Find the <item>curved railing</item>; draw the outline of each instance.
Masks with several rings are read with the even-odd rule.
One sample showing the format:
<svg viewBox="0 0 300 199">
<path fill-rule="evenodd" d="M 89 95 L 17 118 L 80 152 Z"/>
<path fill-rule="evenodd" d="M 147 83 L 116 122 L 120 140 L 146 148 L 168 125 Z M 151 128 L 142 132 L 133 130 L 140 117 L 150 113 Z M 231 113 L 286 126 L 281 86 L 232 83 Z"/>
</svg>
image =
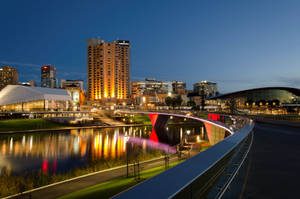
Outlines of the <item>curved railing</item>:
<svg viewBox="0 0 300 199">
<path fill-rule="evenodd" d="M 175 115 L 210 123 L 231 132 L 232 134 L 220 142 L 211 147 L 205 151 L 152 178 L 118 195 L 114 197 L 118 199 L 125 198 L 178 198 L 221 198 L 225 195 L 231 194 L 230 186 L 234 180 L 246 159 L 252 142 L 252 130 L 254 126 L 254 121 L 243 118 L 246 123 L 244 127 L 234 133 L 228 128 L 220 123 L 191 116 L 185 116 L 176 114 L 160 113 L 162 114 Z M 137 114 L 142 112 L 133 112 Z"/>
<path fill-rule="evenodd" d="M 185 118 L 199 121 L 205 123 L 211 124 L 218 127 L 223 129 L 227 131 L 231 134 L 235 133 L 230 129 L 230 127 L 223 123 L 216 121 L 209 120 L 201 118 L 188 115 L 172 113 L 160 112 L 154 112 L 136 111 L 115 111 L 115 113 L 120 113 L 137 114 L 156 114 L 170 116 Z"/>
</svg>

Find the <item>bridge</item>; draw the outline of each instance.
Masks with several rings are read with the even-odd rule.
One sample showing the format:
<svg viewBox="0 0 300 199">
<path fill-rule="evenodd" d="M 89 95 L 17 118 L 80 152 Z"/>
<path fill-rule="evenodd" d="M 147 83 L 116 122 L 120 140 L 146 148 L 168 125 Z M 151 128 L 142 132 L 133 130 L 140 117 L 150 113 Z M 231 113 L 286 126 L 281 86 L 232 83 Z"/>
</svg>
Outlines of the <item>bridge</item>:
<svg viewBox="0 0 300 199">
<path fill-rule="evenodd" d="M 134 111 L 117 111 L 114 113 L 131 114 L 144 114 L 149 115 L 153 128 L 152 132 L 150 136 L 150 140 L 157 142 L 157 141 L 162 142 L 168 143 L 169 137 L 167 130 L 166 132 L 166 127 L 171 116 L 172 117 L 176 117 L 195 120 L 203 123 L 206 129 L 206 130 L 210 144 L 213 145 L 219 142 L 229 135 L 235 134 L 234 133 L 233 129 L 224 123 L 217 121 L 217 118 L 212 118 L 216 120 L 210 120 L 193 116 L 192 116 L 188 114 L 178 114 L 174 113 L 156 112 Z"/>
<path fill-rule="evenodd" d="M 255 123 L 247 118 L 243 118 L 244 124 L 242 128 L 233 132 L 230 128 L 219 123 L 190 116 L 186 116 L 174 114 L 164 113 L 134 112 L 138 113 L 185 117 L 203 122 L 231 132 L 231 136 L 224 139 L 207 150 L 176 166 L 114 197 L 115 199 L 128 198 L 215 198 L 297 198 L 299 194 L 297 188 L 300 177 L 300 147 L 299 143 L 300 139 L 300 123 L 299 127 L 291 126 L 280 123 L 269 124 L 259 122 Z"/>
</svg>

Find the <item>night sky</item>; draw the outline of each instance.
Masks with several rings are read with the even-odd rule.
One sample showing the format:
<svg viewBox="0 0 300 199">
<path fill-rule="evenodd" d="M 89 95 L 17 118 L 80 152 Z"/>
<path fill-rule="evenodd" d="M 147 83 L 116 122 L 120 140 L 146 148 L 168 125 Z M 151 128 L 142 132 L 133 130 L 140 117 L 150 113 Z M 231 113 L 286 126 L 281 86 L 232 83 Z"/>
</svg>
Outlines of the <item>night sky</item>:
<svg viewBox="0 0 300 199">
<path fill-rule="evenodd" d="M 6 1 L 2 0 L 0 4 L 0 65 L 8 64 L 19 69 L 19 81 L 27 81 L 33 79 L 40 85 L 40 67 L 49 63 L 56 67 L 59 80 L 64 79 L 86 79 L 86 39 L 99 37 L 107 43 L 117 39 L 130 40 L 131 44 L 131 80 L 142 80 L 146 77 L 152 77 L 158 80 L 179 80 L 186 81 L 190 90 L 193 83 L 205 80 L 217 82 L 221 93 L 266 86 L 279 86 L 300 87 L 300 0 L 212 0 L 180 1 L 170 0 L 138 0 L 134 1 L 120 0 L 93 1 L 49 0 L 12 0 Z"/>
</svg>

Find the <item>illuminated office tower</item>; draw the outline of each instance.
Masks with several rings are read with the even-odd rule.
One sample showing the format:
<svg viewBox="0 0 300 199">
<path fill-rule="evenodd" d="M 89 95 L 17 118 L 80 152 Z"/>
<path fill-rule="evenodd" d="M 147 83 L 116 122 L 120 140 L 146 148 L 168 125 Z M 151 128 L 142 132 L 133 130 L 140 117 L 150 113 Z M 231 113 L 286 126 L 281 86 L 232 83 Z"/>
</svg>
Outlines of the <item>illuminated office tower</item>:
<svg viewBox="0 0 300 199">
<path fill-rule="evenodd" d="M 120 40 L 114 41 L 110 43 L 107 43 L 102 40 L 96 39 L 87 39 L 87 81 L 88 83 L 87 88 L 87 92 L 88 100 L 93 101 L 108 101 L 125 100 L 130 98 L 130 41 Z"/>
<path fill-rule="evenodd" d="M 52 66 L 48 65 L 41 67 L 41 87 L 54 88 L 58 88 L 58 81 L 56 77 L 56 68 Z"/>
<path fill-rule="evenodd" d="M 4 66 L 0 68 L 0 90 L 4 88 L 5 86 L 10 85 L 14 85 L 18 84 L 18 70 L 9 66 Z"/>
</svg>

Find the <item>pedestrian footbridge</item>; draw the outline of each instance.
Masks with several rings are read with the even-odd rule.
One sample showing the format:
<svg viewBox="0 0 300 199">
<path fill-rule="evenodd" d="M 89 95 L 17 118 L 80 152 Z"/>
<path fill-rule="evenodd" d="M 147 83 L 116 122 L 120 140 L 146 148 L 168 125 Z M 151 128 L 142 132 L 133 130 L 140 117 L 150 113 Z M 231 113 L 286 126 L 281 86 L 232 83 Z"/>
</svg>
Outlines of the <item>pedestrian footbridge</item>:
<svg viewBox="0 0 300 199">
<path fill-rule="evenodd" d="M 128 198 L 179 198 L 232 198 L 232 187 L 237 176 L 244 168 L 244 163 L 247 157 L 252 144 L 254 122 L 246 118 L 235 118 L 236 122 L 234 126 L 230 126 L 218 121 L 214 121 L 184 114 L 154 112 L 132 111 L 119 111 L 119 113 L 134 114 L 149 114 L 153 128 L 151 139 L 156 140 L 164 140 L 168 138 L 167 132 L 163 130 L 167 124 L 170 117 L 181 117 L 196 120 L 203 123 L 205 127 L 210 143 L 214 145 L 205 151 L 150 179 L 114 197 L 115 199 Z"/>
</svg>

